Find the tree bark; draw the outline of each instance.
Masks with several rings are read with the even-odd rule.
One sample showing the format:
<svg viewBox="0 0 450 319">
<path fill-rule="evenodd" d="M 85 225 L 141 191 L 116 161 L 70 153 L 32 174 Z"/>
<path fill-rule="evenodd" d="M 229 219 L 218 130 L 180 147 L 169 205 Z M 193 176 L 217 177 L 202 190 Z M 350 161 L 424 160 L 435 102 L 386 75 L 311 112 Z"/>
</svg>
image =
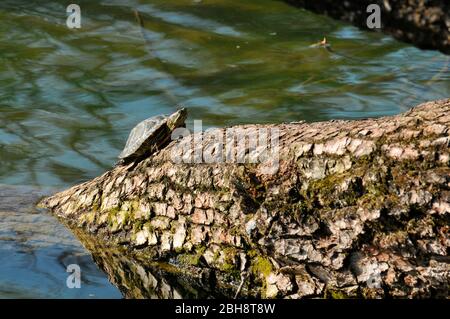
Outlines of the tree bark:
<svg viewBox="0 0 450 319">
<path fill-rule="evenodd" d="M 449 151 L 450 99 L 423 104 L 397 116 L 351 121 L 239 126 L 252 133 L 262 128 L 279 130 L 278 170 L 269 174 L 263 168 L 268 163 L 174 163 L 172 158 L 183 146 L 190 145 L 196 150 L 205 151 L 218 144 L 214 137 L 225 132 L 225 128 L 203 133 L 202 142 L 198 144 L 200 133 L 192 134 L 172 143 L 152 156 L 135 165 L 116 167 L 99 177 L 42 200 L 40 204 L 50 209 L 72 227 L 110 247 L 122 247 L 124 255 L 139 256 L 141 262 L 160 261 L 172 263 L 181 269 L 193 269 L 192 276 L 203 276 L 206 269 L 215 278 L 217 287 L 230 287 L 235 290 L 244 281 L 240 296 L 303 298 L 308 297 L 416 297 L 448 297 L 450 276 L 449 252 L 450 190 L 450 155 Z"/>
</svg>

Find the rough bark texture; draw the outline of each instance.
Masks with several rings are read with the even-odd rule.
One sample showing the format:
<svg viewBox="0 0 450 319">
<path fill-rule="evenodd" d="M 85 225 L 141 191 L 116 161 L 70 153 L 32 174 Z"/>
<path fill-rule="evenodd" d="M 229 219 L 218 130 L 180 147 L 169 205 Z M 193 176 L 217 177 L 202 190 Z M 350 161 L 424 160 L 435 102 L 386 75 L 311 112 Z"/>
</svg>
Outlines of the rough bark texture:
<svg viewBox="0 0 450 319">
<path fill-rule="evenodd" d="M 338 19 L 348 21 L 360 27 L 367 28 L 367 17 L 371 14 L 366 12 L 368 4 L 378 4 L 381 9 L 382 30 L 387 33 L 391 34 L 398 39 L 412 43 L 422 48 L 433 49 L 437 49 L 445 53 L 450 53 L 450 2 L 447 0 L 348 0 L 344 1 L 326 0 L 284 0 L 287 2 L 313 11 L 319 13 L 323 13 Z"/>
<path fill-rule="evenodd" d="M 74 227 L 80 228 L 108 246 L 126 248 L 127 253 L 145 260 L 167 261 L 182 269 L 197 269 L 191 275 L 213 274 L 217 287 L 232 287 L 236 291 L 242 278 L 241 296 L 278 297 L 445 297 L 449 295 L 450 267 L 448 254 L 450 243 L 450 156 L 449 151 L 450 99 L 423 104 L 399 116 L 363 120 L 242 126 L 251 131 L 264 127 L 280 129 L 279 170 L 274 174 L 261 174 L 261 164 L 214 163 L 210 164 L 174 164 L 171 159 L 184 143 L 190 143 L 195 148 L 209 149 L 214 144 L 213 133 L 204 133 L 202 143 L 191 143 L 201 135 L 190 135 L 170 144 L 164 149 L 135 166 L 117 167 L 94 179 L 45 199 L 41 203 Z"/>
</svg>

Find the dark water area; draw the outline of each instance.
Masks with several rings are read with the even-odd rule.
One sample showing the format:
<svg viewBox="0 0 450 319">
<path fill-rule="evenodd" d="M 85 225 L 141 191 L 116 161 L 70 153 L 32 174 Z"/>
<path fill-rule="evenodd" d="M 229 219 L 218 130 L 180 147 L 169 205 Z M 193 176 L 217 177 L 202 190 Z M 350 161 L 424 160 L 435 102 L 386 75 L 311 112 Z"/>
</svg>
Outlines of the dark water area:
<svg viewBox="0 0 450 319">
<path fill-rule="evenodd" d="M 124 145 L 130 129 L 138 122 L 153 115 L 173 112 L 179 103 L 189 110 L 188 128 L 195 120 L 203 120 L 203 128 L 249 123 L 275 123 L 305 120 L 353 119 L 398 114 L 423 101 L 448 97 L 450 92 L 449 56 L 433 51 L 424 51 L 397 41 L 383 34 L 363 31 L 338 21 L 289 6 L 283 2 L 266 0 L 234 1 L 127 0 L 78 1 L 82 11 L 82 28 L 75 31 L 66 27 L 66 1 L 1 0 L 0 8 L 0 184 L 5 185 L 27 185 L 34 190 L 21 187 L 15 191 L 3 186 L 0 214 L 0 297 L 120 297 L 119 291 L 108 282 L 106 275 L 97 268 L 89 253 L 67 229 L 51 216 L 33 208 L 33 200 L 40 196 L 35 189 L 58 190 L 95 177 L 112 166 Z M 66 266 L 71 263 L 81 264 L 87 279 L 82 289 L 66 289 Z M 326 36 L 334 52 L 310 46 Z M 146 27 L 140 28 L 133 11 L 139 10 Z"/>
</svg>

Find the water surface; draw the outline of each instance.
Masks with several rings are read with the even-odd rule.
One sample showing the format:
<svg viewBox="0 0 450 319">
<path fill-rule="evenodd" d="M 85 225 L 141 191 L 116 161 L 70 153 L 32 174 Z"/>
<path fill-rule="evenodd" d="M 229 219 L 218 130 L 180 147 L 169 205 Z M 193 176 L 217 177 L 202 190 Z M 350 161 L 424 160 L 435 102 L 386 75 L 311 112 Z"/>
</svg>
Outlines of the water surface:
<svg viewBox="0 0 450 319">
<path fill-rule="evenodd" d="M 108 280 L 104 273 L 98 269 L 90 254 L 70 232 L 52 216 L 45 212 L 36 210 L 33 203 L 46 193 L 35 188 L 0 185 L 0 298 L 120 298 L 121 294 Z M 80 289 L 67 287 L 67 279 L 72 273 L 67 272 L 68 266 L 74 264 L 78 265 L 81 270 L 81 280 Z"/>
<path fill-rule="evenodd" d="M 189 124 L 195 119 L 202 119 L 204 127 L 251 123 L 286 122 L 302 120 L 315 121 L 340 118 L 350 119 L 397 114 L 422 101 L 448 97 L 450 92 L 449 57 L 435 51 L 424 51 L 398 42 L 383 34 L 363 31 L 351 26 L 289 6 L 280 1 L 260 0 L 239 1 L 233 0 L 127 0 L 76 1 L 82 8 L 82 29 L 70 31 L 65 25 L 67 1 L 1 0 L 0 9 L 0 183 L 60 189 L 99 175 L 114 163 L 124 144 L 130 130 L 137 122 L 154 115 L 173 112 L 178 102 L 189 108 Z M 70 236 L 47 215 L 27 214 L 13 209 L 0 215 L 2 235 L 0 251 L 0 296 L 81 297 L 92 292 L 75 292 L 59 287 L 61 276 L 54 278 L 53 269 L 64 270 L 57 258 L 67 250 L 72 259 L 80 253 L 87 267 L 95 267 L 81 247 L 71 238 L 69 242 L 56 240 L 53 236 Z M 52 225 L 38 233 L 33 232 L 25 239 L 14 229 L 21 225 Z M 102 288 L 92 294 L 116 297 L 118 292 L 105 286 L 100 272 L 98 279 Z M 41 265 L 30 243 L 36 240 L 46 244 L 45 248 L 39 248 L 46 258 Z M 326 36 L 336 53 L 309 46 Z M 139 11 L 146 25 L 142 29 L 136 21 L 134 10 Z M 20 248 L 25 241 L 27 248 Z"/>
</svg>

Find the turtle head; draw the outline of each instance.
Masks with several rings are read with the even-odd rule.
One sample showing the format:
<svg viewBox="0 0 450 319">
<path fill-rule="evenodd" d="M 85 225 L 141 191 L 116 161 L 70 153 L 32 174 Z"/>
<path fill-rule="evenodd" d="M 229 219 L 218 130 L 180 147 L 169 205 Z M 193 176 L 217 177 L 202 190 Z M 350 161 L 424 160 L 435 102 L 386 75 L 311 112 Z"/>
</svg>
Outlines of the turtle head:
<svg viewBox="0 0 450 319">
<path fill-rule="evenodd" d="M 184 126 L 186 118 L 187 118 L 187 112 L 186 108 L 182 108 L 171 115 L 170 115 L 167 121 L 167 125 L 171 131 L 172 130 L 173 130 L 179 127 L 180 127 Z"/>
</svg>

